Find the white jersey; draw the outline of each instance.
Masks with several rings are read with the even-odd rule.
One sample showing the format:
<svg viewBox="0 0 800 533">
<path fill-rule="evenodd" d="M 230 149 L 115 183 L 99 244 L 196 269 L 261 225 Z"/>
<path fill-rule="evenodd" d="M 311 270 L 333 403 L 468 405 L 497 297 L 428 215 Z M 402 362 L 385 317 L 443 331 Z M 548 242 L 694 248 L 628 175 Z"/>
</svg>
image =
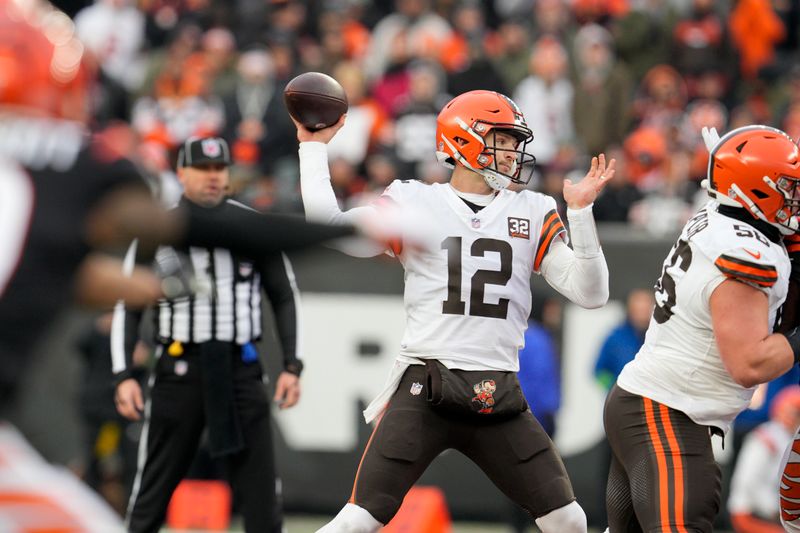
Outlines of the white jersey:
<svg viewBox="0 0 800 533">
<path fill-rule="evenodd" d="M 530 191 L 500 191 L 490 204 L 476 213 L 458 196 L 449 184 L 427 184 L 417 181 L 394 181 L 383 194 L 401 206 L 413 206 L 416 211 L 426 214 L 426 223 L 432 234 L 430 240 L 440 246 L 423 250 L 412 247 L 394 250 L 405 269 L 404 303 L 407 315 L 406 329 L 401 345 L 401 356 L 438 359 L 448 367 L 469 370 L 488 369 L 518 371 L 518 351 L 523 345 L 531 304 L 530 276 L 536 272 L 555 237 L 567 238 L 565 229 L 557 213 L 554 198 Z"/>
<path fill-rule="evenodd" d="M 683 412 L 698 424 L 718 427 L 726 433 L 733 419 L 748 406 L 755 388 L 746 388 L 736 383 L 724 367 L 714 337 L 709 303 L 711 294 L 726 279 L 735 279 L 762 290 L 768 297 L 770 324 L 774 324 L 779 309 L 786 297 L 790 264 L 784 244 L 773 242 L 752 226 L 717 212 L 718 203 L 710 202 L 687 223 L 664 263 L 661 277 L 656 285 L 656 307 L 647 332 L 645 342 L 634 360 L 627 364 L 618 378 L 618 385 L 628 391 L 651 399 Z"/>
</svg>

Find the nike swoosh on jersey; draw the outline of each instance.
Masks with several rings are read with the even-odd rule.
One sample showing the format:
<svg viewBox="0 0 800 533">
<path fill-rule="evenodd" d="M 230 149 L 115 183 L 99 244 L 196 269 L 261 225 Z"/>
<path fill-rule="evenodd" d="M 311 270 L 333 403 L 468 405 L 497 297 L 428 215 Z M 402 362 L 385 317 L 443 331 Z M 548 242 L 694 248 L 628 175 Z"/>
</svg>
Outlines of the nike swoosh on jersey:
<svg viewBox="0 0 800 533">
<path fill-rule="evenodd" d="M 761 252 L 753 252 L 746 248 L 743 248 L 744 251 L 753 257 L 758 260 L 759 259 L 761 258 Z"/>
</svg>

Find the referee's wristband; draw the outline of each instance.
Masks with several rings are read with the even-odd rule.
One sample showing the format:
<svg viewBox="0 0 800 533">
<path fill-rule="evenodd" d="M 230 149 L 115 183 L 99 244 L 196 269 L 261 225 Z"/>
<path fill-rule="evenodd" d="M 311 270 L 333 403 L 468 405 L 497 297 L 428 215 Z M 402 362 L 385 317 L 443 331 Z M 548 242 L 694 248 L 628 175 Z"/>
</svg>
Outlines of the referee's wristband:
<svg viewBox="0 0 800 533">
<path fill-rule="evenodd" d="M 128 379 L 131 379 L 135 377 L 131 369 L 126 369 L 122 371 L 113 375 L 113 383 L 116 389 L 119 384 Z"/>
<path fill-rule="evenodd" d="M 789 343 L 794 355 L 794 364 L 800 363 L 800 327 L 795 327 L 788 333 L 784 334 Z"/>
<path fill-rule="evenodd" d="M 299 377 L 301 376 L 304 366 L 302 360 L 293 360 L 285 365 L 284 371 Z"/>
</svg>

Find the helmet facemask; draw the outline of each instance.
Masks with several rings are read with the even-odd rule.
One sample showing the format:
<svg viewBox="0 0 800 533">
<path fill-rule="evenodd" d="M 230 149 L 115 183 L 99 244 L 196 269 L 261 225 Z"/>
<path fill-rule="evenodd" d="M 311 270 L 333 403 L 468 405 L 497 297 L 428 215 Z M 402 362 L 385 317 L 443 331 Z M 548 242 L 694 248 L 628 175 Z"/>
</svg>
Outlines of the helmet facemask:
<svg viewBox="0 0 800 533">
<path fill-rule="evenodd" d="M 782 175 L 774 182 L 766 176 L 764 179 L 768 186 L 783 195 L 785 199 L 783 205 L 775 214 L 776 223 L 784 234 L 791 234 L 797 232 L 800 227 L 800 179 L 784 175 Z"/>
</svg>

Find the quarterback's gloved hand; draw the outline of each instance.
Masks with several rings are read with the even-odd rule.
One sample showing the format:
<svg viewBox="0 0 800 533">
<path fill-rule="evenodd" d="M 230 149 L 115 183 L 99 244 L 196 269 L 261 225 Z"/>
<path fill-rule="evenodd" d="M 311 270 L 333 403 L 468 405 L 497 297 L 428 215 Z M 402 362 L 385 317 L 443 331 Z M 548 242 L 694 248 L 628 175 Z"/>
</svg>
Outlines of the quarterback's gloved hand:
<svg viewBox="0 0 800 533">
<path fill-rule="evenodd" d="M 156 255 L 155 270 L 161 280 L 161 288 L 166 299 L 173 299 L 198 294 L 205 294 L 211 291 L 209 287 L 197 281 L 190 258 L 184 254 L 177 252 L 171 248 L 160 248 Z"/>
</svg>

